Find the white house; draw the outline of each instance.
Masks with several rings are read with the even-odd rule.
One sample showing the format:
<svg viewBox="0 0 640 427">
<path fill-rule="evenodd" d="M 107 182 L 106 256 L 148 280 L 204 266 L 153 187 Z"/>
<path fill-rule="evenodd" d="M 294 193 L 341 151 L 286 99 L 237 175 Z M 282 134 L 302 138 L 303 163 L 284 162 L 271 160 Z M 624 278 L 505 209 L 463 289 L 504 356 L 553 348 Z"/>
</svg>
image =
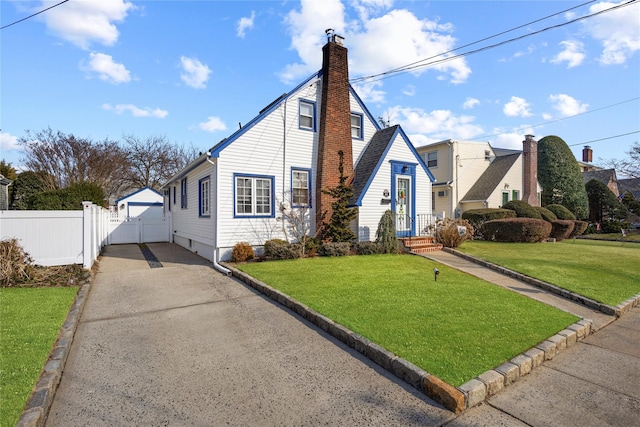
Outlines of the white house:
<svg viewBox="0 0 640 427">
<path fill-rule="evenodd" d="M 523 150 L 494 148 L 489 142 L 446 140 L 419 147 L 418 151 L 436 180 L 433 185 L 432 202 L 435 212 L 444 212 L 445 216 L 458 217 L 466 210 L 481 208 L 498 208 L 512 200 L 524 200 L 533 206 L 539 206 L 539 195 L 541 191 L 537 178 L 537 143 L 532 135 L 526 135 L 523 144 Z"/>
<path fill-rule="evenodd" d="M 9 197 L 8 188 L 10 184 L 11 186 L 12 181 L 6 178 L 0 173 L 0 210 L 4 210 L 8 209 L 9 203 Z"/>
<path fill-rule="evenodd" d="M 114 205 L 110 211 L 117 213 L 117 216 L 124 219 L 131 218 L 158 218 L 162 217 L 164 213 L 163 206 L 164 202 L 162 194 L 155 190 L 149 187 L 145 187 L 116 200 Z"/>
<path fill-rule="evenodd" d="M 315 235 L 331 215 L 333 198 L 321 191 L 338 185 L 340 158 L 343 158 L 343 174 L 355 189 L 355 195 L 351 202 L 358 210 L 358 215 L 352 226 L 360 241 L 374 240 L 379 220 L 387 209 L 391 209 L 398 213 L 398 235 L 416 235 L 424 231 L 432 216 L 431 191 L 432 176 L 407 136 L 399 126 L 382 129 L 349 83 L 347 52 L 340 36 L 330 35 L 328 42 L 323 48 L 323 65 L 322 69 L 267 106 L 253 119 L 234 133 L 217 144 L 164 184 L 165 210 L 171 210 L 173 241 L 215 262 L 229 259 L 234 245 L 239 242 L 247 242 L 256 247 L 273 238 L 292 239 L 286 232 L 288 225 L 282 209 L 297 209 L 307 215 L 311 235 Z"/>
</svg>

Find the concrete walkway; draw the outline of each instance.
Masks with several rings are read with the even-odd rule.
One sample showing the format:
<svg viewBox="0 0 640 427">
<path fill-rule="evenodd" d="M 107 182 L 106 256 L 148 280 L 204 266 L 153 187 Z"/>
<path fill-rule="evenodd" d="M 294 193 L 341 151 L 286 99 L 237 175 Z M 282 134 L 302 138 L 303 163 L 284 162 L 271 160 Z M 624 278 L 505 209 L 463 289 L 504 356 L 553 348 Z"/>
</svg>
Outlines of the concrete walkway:
<svg viewBox="0 0 640 427">
<path fill-rule="evenodd" d="M 139 426 L 294 425 L 371 426 L 440 425 L 453 419 L 455 415 L 290 311 L 264 298 L 240 283 L 213 270 L 204 259 L 172 244 L 148 244 L 160 264 L 146 261 L 138 245 L 107 246 L 84 308 L 63 374 L 46 422 L 47 426 Z"/>
</svg>

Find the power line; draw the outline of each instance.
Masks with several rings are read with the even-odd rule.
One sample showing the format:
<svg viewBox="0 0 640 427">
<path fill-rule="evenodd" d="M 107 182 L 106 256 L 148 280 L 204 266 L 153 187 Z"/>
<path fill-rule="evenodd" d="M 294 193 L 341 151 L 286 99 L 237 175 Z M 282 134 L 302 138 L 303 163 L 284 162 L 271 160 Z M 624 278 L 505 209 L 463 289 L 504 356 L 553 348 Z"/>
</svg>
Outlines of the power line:
<svg viewBox="0 0 640 427">
<path fill-rule="evenodd" d="M 0 27 L 0 30 L 7 28 L 21 22 L 40 14 L 58 6 L 69 1 L 70 0 L 63 0 L 61 2 L 51 6 L 38 12 L 21 19 L 13 22 L 4 26 Z"/>
<path fill-rule="evenodd" d="M 415 69 L 437 64 L 467 56 L 500 46 L 551 30 L 558 28 L 605 13 L 624 7 L 629 6 L 638 0 L 629 0 L 629 1 L 612 7 L 559 24 L 547 27 L 537 31 L 509 39 L 504 41 L 466 52 L 419 65 L 414 65 L 426 60 L 441 56 L 447 52 L 431 57 L 421 61 L 378 74 L 352 79 L 352 83 L 363 81 L 373 82 L 392 77 L 401 73 L 405 73 Z M 452 51 L 460 49 L 458 48 Z"/>
<path fill-rule="evenodd" d="M 592 143 L 597 142 L 608 140 L 630 135 L 637 133 L 640 133 L 640 130 L 630 132 L 626 133 L 608 137 L 598 139 L 580 143 L 572 144 L 568 145 L 569 147 L 574 146 L 583 145 Z"/>
</svg>

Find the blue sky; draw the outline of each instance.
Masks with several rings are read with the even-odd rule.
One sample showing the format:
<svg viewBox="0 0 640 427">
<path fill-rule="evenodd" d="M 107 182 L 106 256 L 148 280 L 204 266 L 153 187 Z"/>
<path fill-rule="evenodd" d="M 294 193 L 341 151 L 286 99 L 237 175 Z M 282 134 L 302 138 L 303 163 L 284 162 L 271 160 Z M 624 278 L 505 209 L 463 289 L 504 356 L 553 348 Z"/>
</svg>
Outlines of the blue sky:
<svg viewBox="0 0 640 427">
<path fill-rule="evenodd" d="M 564 139 L 579 159 L 584 144 L 593 147 L 594 161 L 623 158 L 640 136 L 640 2 L 571 23 L 571 21 L 618 5 L 624 2 L 544 1 L 421 1 L 363 0 L 247 1 L 175 1 L 71 0 L 41 14 L 1 30 L 0 157 L 20 169 L 21 151 L 16 139 L 48 127 L 85 138 L 120 140 L 124 134 L 142 137 L 164 135 L 169 141 L 206 150 L 255 116 L 266 105 L 321 68 L 321 47 L 326 41 L 325 29 L 332 28 L 345 38 L 352 82 L 374 116 L 402 125 L 416 147 L 445 139 L 490 141 L 494 147 L 522 149 L 523 134 L 556 135 Z M 0 2 L 0 22 L 3 27 L 62 1 L 4 0 Z M 379 74 L 420 61 L 430 64 L 401 73 Z M 432 62 L 472 51 L 478 52 L 434 63 Z M 518 27 L 522 27 L 480 42 L 475 42 Z"/>
</svg>

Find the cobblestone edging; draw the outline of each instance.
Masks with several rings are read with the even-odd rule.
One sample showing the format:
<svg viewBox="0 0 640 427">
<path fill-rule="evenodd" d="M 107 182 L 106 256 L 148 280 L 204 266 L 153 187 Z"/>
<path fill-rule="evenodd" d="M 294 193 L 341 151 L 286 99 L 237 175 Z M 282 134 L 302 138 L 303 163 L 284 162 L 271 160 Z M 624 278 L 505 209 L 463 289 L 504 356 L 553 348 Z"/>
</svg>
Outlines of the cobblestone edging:
<svg viewBox="0 0 640 427">
<path fill-rule="evenodd" d="M 605 314 L 619 317 L 634 307 L 640 304 L 640 294 L 637 295 L 623 302 L 615 307 L 601 303 L 578 294 L 545 282 L 488 262 L 474 257 L 451 248 L 443 248 L 444 251 L 460 257 L 518 280 L 545 290 L 581 304 L 585 306 L 599 311 Z"/>
<path fill-rule="evenodd" d="M 91 276 L 86 283 L 81 286 L 60 330 L 53 348 L 19 420 L 15 427 L 40 427 L 44 425 L 64 368 L 78 323 L 83 310 L 92 281 Z"/>
<path fill-rule="evenodd" d="M 583 319 L 522 354 L 499 366 L 482 374 L 459 387 L 452 386 L 435 376 L 390 352 L 347 328 L 316 312 L 300 302 L 238 270 L 229 265 L 224 266 L 231 271 L 233 276 L 275 301 L 281 304 L 370 359 L 377 364 L 453 412 L 458 413 L 477 405 L 527 374 L 546 360 L 550 360 L 563 350 L 573 345 L 591 333 L 591 320 Z"/>
</svg>

